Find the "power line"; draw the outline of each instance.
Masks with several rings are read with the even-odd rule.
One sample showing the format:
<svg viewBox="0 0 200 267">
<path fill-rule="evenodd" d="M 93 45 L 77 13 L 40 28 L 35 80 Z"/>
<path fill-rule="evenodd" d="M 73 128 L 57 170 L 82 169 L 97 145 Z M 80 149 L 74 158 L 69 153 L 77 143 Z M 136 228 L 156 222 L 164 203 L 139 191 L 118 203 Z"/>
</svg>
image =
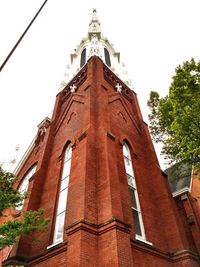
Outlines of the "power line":
<svg viewBox="0 0 200 267">
<path fill-rule="evenodd" d="M 26 34 L 33 23 L 43 8 L 47 2 L 49 0 L 45 0 L 44 2 L 38 11 L 29 24 L 23 33 L 14 46 L 4 61 L 0 67 L 0 72 L 1 72 L 8 61 L 18 46 L 20 42 L 21 42 L 23 38 Z"/>
</svg>

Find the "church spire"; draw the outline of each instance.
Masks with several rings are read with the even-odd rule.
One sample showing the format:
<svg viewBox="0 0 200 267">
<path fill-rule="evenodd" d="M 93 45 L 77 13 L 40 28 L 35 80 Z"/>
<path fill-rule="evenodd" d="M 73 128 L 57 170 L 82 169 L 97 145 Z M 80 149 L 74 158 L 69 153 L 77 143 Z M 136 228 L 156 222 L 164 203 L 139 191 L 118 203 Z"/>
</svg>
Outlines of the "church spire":
<svg viewBox="0 0 200 267">
<path fill-rule="evenodd" d="M 88 32 L 85 38 L 83 38 L 79 44 L 74 50 L 74 52 L 70 55 L 71 59 L 71 64 L 67 68 L 65 74 L 64 80 L 62 81 L 60 86 L 59 91 L 63 89 L 72 77 L 86 64 L 90 57 L 96 55 L 118 76 L 129 86 L 131 86 L 130 79 L 129 81 L 128 76 L 120 62 L 120 53 L 116 52 L 113 46 L 106 37 L 103 36 L 101 29 L 101 25 L 99 20 L 97 16 L 97 11 L 94 7 L 92 14 L 92 17 L 89 24 Z"/>
<path fill-rule="evenodd" d="M 97 11 L 94 7 L 91 21 L 89 25 L 88 36 L 90 40 L 94 35 L 100 39 L 101 37 L 102 31 L 101 33 L 101 28 L 100 24 L 101 25 L 98 19 L 97 15 Z"/>
</svg>

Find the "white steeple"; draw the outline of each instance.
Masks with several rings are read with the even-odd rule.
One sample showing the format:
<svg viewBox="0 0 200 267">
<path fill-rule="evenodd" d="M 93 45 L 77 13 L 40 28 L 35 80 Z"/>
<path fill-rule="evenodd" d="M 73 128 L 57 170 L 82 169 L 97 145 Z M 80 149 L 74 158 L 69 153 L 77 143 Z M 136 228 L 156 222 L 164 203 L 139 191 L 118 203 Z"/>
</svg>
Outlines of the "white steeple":
<svg viewBox="0 0 200 267">
<path fill-rule="evenodd" d="M 124 75 L 124 67 L 120 63 L 120 53 L 116 52 L 113 46 L 106 37 L 103 36 L 100 23 L 97 16 L 97 10 L 93 8 L 92 18 L 89 24 L 88 32 L 86 37 L 82 39 L 80 43 L 71 55 L 71 64 L 66 70 L 65 77 L 61 84 L 59 90 L 62 90 L 69 81 L 87 62 L 90 57 L 94 55 L 100 57 L 107 66 L 129 86 L 130 86 L 130 82 L 127 75 Z"/>
</svg>

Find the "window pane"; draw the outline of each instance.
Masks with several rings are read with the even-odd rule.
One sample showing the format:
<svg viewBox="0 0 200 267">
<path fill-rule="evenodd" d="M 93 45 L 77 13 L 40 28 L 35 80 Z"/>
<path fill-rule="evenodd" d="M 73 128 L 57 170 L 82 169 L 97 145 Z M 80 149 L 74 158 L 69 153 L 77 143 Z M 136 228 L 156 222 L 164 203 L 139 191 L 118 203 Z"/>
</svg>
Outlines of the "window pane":
<svg viewBox="0 0 200 267">
<path fill-rule="evenodd" d="M 28 180 L 29 179 L 32 177 L 36 170 L 36 164 L 29 172 L 27 176 L 28 176 Z"/>
<path fill-rule="evenodd" d="M 131 200 L 131 204 L 133 208 L 137 209 L 137 207 L 135 195 L 135 189 L 129 188 Z"/>
<path fill-rule="evenodd" d="M 82 67 L 86 62 L 86 47 L 82 52 L 81 54 L 80 67 Z"/>
<path fill-rule="evenodd" d="M 23 208 L 24 200 L 23 200 L 21 205 L 17 206 L 16 209 L 17 210 L 21 210 Z M 18 205 L 17 203 L 16 205 Z"/>
<path fill-rule="evenodd" d="M 135 210 L 133 209 L 132 208 L 133 216 L 134 223 L 136 234 L 142 236 L 141 227 L 140 226 L 139 215 L 138 211 Z"/>
<path fill-rule="evenodd" d="M 140 236 L 145 239 L 145 235 L 142 218 L 142 214 L 141 213 L 139 200 L 137 191 L 135 178 L 130 151 L 130 150 L 127 144 L 124 141 L 123 146 L 123 151 L 125 167 L 128 183 L 131 201 L 131 203 L 133 218 L 135 229 L 137 235 Z"/>
<path fill-rule="evenodd" d="M 28 188 L 28 186 L 29 180 L 27 176 L 26 176 L 22 182 L 20 186 L 18 191 L 22 193 L 22 192 L 26 192 Z"/>
<path fill-rule="evenodd" d="M 63 171 L 62 178 L 63 179 L 68 176 L 69 176 L 70 172 L 70 170 L 71 160 L 69 160 L 65 162 L 63 167 Z"/>
<path fill-rule="evenodd" d="M 67 147 L 65 155 L 64 162 L 69 161 L 67 160 L 71 159 L 72 155 L 72 149 L 71 144 Z"/>
<path fill-rule="evenodd" d="M 62 191 L 66 188 L 68 187 L 69 181 L 69 176 L 66 177 L 66 178 L 61 181 L 60 191 Z"/>
<path fill-rule="evenodd" d="M 136 188 L 135 181 L 134 177 L 131 176 L 127 174 L 128 184 L 130 186 L 134 188 Z"/>
<path fill-rule="evenodd" d="M 133 167 L 132 169 L 132 164 L 131 160 L 125 157 L 124 159 L 125 161 L 126 173 L 132 176 L 134 176 Z"/>
<path fill-rule="evenodd" d="M 111 66 L 110 55 L 107 49 L 105 48 L 104 48 L 105 62 L 109 67 Z"/>
<path fill-rule="evenodd" d="M 64 240 L 63 239 L 64 226 L 65 212 L 64 212 L 60 214 L 56 217 L 56 223 L 54 235 L 54 243 Z"/>
<path fill-rule="evenodd" d="M 66 210 L 67 202 L 68 189 L 69 179 L 70 169 L 72 154 L 72 147 L 70 143 L 66 149 L 66 151 L 63 160 L 63 165 L 60 188 L 59 193 L 58 203 L 57 210 L 57 214 L 55 226 L 54 233 L 53 243 L 61 242 L 63 241 L 64 223 Z"/>
<path fill-rule="evenodd" d="M 68 189 L 66 187 L 66 189 L 60 192 L 58 206 L 57 210 L 57 214 L 61 213 L 61 212 L 65 211 L 66 208 L 67 194 Z"/>
<path fill-rule="evenodd" d="M 129 158 L 130 160 L 129 153 L 130 155 L 128 147 L 126 144 L 127 143 L 124 143 L 123 148 L 123 153 L 124 157 Z"/>
<path fill-rule="evenodd" d="M 125 163 L 126 168 L 127 166 L 131 165 L 130 159 L 126 157 L 124 157 Z"/>
<path fill-rule="evenodd" d="M 32 167 L 23 179 L 18 189 L 18 190 L 20 193 L 24 193 L 28 191 L 29 181 L 30 178 L 32 177 L 36 170 L 36 165 L 33 167 Z M 15 208 L 18 210 L 21 210 L 23 206 L 24 201 L 23 199 L 22 203 L 23 204 Z"/>
</svg>

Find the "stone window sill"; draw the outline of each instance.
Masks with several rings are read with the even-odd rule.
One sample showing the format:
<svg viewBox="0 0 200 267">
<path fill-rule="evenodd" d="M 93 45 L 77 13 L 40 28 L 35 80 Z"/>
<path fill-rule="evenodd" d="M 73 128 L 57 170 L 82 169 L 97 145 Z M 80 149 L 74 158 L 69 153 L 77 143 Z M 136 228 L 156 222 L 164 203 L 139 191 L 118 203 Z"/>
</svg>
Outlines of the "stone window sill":
<svg viewBox="0 0 200 267">
<path fill-rule="evenodd" d="M 138 241 L 144 243 L 148 245 L 152 246 L 154 245 L 150 242 L 136 235 L 136 241 Z"/>
<path fill-rule="evenodd" d="M 47 250 L 51 249 L 58 246 L 59 245 L 63 243 L 63 241 L 58 241 L 60 242 L 54 243 L 52 244 L 47 247 Z"/>
</svg>

